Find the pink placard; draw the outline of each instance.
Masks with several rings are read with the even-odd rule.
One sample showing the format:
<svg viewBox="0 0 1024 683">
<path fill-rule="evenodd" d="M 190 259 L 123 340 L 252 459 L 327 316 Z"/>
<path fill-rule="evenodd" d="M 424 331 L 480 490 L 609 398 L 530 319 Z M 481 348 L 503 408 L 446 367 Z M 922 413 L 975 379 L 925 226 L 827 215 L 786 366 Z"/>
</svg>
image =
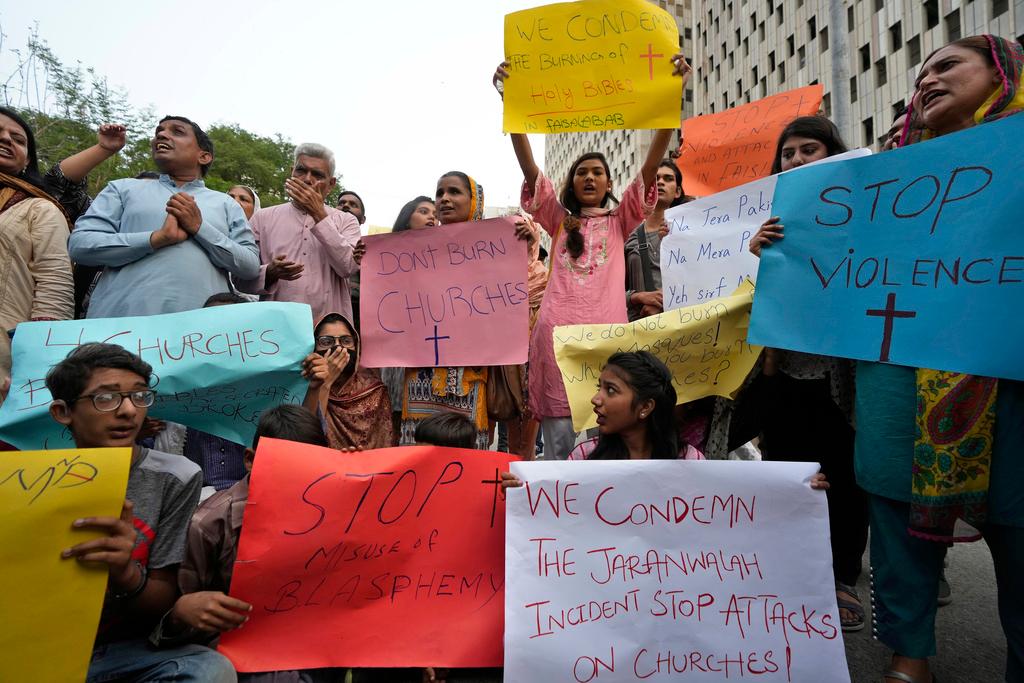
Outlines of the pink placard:
<svg viewBox="0 0 1024 683">
<path fill-rule="evenodd" d="M 360 322 L 362 341 L 361 364 L 366 367 L 422 367 L 507 365 L 524 363 L 527 359 L 529 315 L 526 242 L 515 237 L 515 225 L 511 219 L 500 218 L 363 238 L 367 249 L 361 263 Z"/>
</svg>

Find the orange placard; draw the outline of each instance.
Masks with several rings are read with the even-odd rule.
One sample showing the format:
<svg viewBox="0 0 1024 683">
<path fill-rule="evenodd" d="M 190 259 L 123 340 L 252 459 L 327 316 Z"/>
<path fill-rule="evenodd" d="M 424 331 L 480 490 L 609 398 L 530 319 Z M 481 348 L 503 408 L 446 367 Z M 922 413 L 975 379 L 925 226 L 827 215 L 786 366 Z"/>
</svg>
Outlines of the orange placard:
<svg viewBox="0 0 1024 683">
<path fill-rule="evenodd" d="M 331 449 L 264 438 L 260 440 L 230 593 L 254 606 L 248 623 L 222 637 L 219 648 L 241 673 L 328 667 L 501 667 L 504 599 L 504 506 L 498 475 L 515 458 L 503 453 L 432 447 L 391 448 L 345 455 Z"/>
<path fill-rule="evenodd" d="M 719 113 L 695 117 L 683 121 L 683 141 L 677 162 L 684 176 L 685 193 L 695 196 L 707 196 L 769 175 L 779 135 L 788 123 L 797 117 L 816 114 L 820 108 L 823 95 L 823 85 L 816 84 L 778 94 Z"/>
</svg>

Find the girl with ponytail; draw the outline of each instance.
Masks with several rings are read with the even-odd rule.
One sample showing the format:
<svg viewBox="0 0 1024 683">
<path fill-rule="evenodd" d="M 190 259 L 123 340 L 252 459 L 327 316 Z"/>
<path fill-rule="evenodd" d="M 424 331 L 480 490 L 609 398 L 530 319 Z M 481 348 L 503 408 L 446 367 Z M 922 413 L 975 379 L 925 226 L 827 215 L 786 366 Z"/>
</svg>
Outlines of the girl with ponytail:
<svg viewBox="0 0 1024 683">
<path fill-rule="evenodd" d="M 525 134 L 511 134 L 512 144 L 524 176 L 521 205 L 552 237 L 551 260 L 548 286 L 531 336 L 529 358 L 530 371 L 528 392 L 531 413 L 541 422 L 544 444 L 544 458 L 565 460 L 575 441 L 567 398 L 554 354 L 553 329 L 558 325 L 626 322 L 624 242 L 633 229 L 652 212 L 657 198 L 656 171 L 667 150 L 673 130 L 657 130 L 654 134 L 640 174 L 622 192 L 621 201 L 615 200 L 609 165 L 603 154 L 596 152 L 584 154 L 572 164 L 560 194 L 535 163 L 529 141 Z M 670 59 L 673 74 L 681 77 L 681 87 L 685 87 L 691 69 L 681 54 Z M 508 63 L 501 63 L 492 80 L 500 93 L 503 89 L 503 81 L 509 78 Z"/>
</svg>

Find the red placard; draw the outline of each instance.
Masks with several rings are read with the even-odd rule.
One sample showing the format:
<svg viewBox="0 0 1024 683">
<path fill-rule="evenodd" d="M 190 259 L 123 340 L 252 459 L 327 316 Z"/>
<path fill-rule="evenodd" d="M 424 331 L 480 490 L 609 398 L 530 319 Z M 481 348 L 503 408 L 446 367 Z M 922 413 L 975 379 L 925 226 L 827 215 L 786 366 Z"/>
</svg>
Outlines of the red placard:
<svg viewBox="0 0 1024 683">
<path fill-rule="evenodd" d="M 504 599 L 504 508 L 498 475 L 515 458 L 503 453 L 432 447 L 405 447 L 346 454 L 325 448 L 265 438 L 260 440 L 230 594 L 254 605 L 249 622 L 222 637 L 219 648 L 241 673 L 326 667 L 501 666 Z"/>
<path fill-rule="evenodd" d="M 769 175 L 779 136 L 786 125 L 799 116 L 815 115 L 822 104 L 823 86 L 818 84 L 788 91 L 718 113 L 694 117 L 683 121 L 683 141 L 677 163 L 684 176 L 684 188 L 687 194 L 700 197 L 710 195 Z"/>
</svg>

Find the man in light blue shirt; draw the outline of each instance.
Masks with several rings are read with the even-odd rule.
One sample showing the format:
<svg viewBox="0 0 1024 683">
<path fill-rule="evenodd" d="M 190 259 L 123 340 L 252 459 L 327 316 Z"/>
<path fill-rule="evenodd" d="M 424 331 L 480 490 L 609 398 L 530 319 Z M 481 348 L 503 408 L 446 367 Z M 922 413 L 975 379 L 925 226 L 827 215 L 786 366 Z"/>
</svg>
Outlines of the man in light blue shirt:
<svg viewBox="0 0 1024 683">
<path fill-rule="evenodd" d="M 178 312 L 201 308 L 209 296 L 230 290 L 229 273 L 240 279 L 252 279 L 259 275 L 259 257 L 253 234 L 239 205 L 227 195 L 207 188 L 202 180 L 213 161 L 213 143 L 200 127 L 184 117 L 170 116 L 161 119 L 152 142 L 153 159 L 162 173 L 158 180 L 123 179 L 110 182 L 78 220 L 69 240 L 69 255 L 78 264 L 105 267 L 86 310 L 89 318 L 137 316 Z"/>
</svg>

